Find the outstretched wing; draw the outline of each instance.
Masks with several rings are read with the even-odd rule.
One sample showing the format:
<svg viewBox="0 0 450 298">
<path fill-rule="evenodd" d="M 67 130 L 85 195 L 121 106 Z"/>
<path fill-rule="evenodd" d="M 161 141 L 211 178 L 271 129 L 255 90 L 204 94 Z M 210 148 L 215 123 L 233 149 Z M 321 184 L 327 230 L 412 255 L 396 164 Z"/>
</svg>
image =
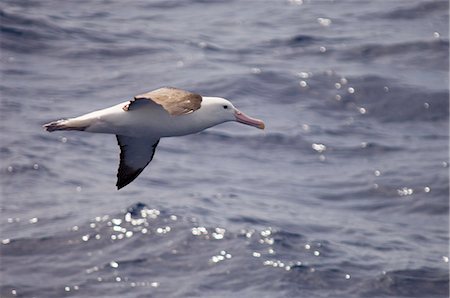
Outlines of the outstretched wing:
<svg viewBox="0 0 450 298">
<path fill-rule="evenodd" d="M 202 97 L 198 94 L 193 93 L 183 90 L 171 87 L 164 87 L 150 92 L 135 96 L 127 108 L 132 108 L 133 104 L 141 100 L 150 100 L 159 105 L 163 107 L 169 114 L 174 116 L 192 113 L 200 108 L 202 100 Z"/>
<path fill-rule="evenodd" d="M 155 150 L 159 142 L 159 139 L 151 138 L 138 138 L 116 135 L 117 140 L 120 147 L 120 162 L 117 177 L 117 181 L 116 185 L 119 190 L 133 181 L 144 169 L 150 162 L 154 156 Z"/>
</svg>

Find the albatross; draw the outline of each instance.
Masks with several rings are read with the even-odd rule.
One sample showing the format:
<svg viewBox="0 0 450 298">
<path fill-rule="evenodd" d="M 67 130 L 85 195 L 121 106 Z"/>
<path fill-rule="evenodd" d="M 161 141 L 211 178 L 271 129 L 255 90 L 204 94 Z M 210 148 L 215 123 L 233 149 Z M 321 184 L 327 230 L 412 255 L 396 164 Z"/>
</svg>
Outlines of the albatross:
<svg viewBox="0 0 450 298">
<path fill-rule="evenodd" d="M 98 133 L 115 134 L 120 148 L 120 160 L 116 183 L 117 189 L 121 189 L 136 179 L 153 158 L 160 138 L 167 137 L 180 136 L 197 133 L 213 126 L 230 121 L 234 121 L 259 128 L 263 130 L 265 126 L 263 121 L 248 116 L 236 108 L 229 100 L 219 97 L 208 97 L 187 91 L 171 87 L 165 87 L 136 96 L 132 99 L 107 108 L 95 111 L 73 118 L 59 120 L 48 123 L 43 126 L 49 132 L 62 130 L 63 131 L 72 130 Z"/>
</svg>

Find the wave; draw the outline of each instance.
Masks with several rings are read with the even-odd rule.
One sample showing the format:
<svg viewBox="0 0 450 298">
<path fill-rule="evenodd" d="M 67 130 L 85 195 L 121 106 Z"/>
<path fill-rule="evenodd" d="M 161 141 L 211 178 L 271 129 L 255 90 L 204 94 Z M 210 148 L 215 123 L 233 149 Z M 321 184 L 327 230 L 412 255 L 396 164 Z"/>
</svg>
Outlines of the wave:
<svg viewBox="0 0 450 298">
<path fill-rule="evenodd" d="M 0 24 L 0 31 L 2 35 L 2 41 L 1 45 L 2 49 L 10 51 L 14 53 L 31 53 L 40 52 L 52 49 L 57 46 L 62 42 L 69 40 L 74 40 L 78 39 L 105 44 L 111 44 L 116 42 L 113 36 L 108 36 L 99 31 L 93 29 L 73 27 L 59 20 L 53 20 L 49 17 L 42 16 L 40 17 L 25 15 L 21 13 L 11 12 L 0 9 L 0 17 L 2 21 Z"/>
<path fill-rule="evenodd" d="M 409 60 L 414 65 L 423 65 L 424 63 L 423 59 L 426 59 L 437 64 L 435 65 L 439 69 L 446 70 L 448 65 L 449 40 L 439 39 L 438 40 L 422 41 L 413 41 L 390 44 L 367 44 L 348 49 L 341 53 L 341 57 L 348 60 L 353 60 L 357 59 L 365 61 L 370 60 L 379 59 L 384 57 L 397 56 L 396 63 L 399 64 Z"/>
<path fill-rule="evenodd" d="M 373 16 L 375 17 L 381 17 L 394 20 L 403 19 L 411 20 L 412 19 L 425 18 L 429 16 L 429 15 L 433 15 L 440 12 L 448 12 L 449 8 L 449 2 L 444 0 L 445 1 L 434 1 L 424 2 L 417 4 L 412 5 L 409 7 L 400 7 L 392 10 L 392 11 L 385 13 L 378 13 Z"/>
<path fill-rule="evenodd" d="M 449 90 L 429 90 L 397 82 L 393 83 L 394 79 L 378 77 L 380 76 L 366 75 L 368 76 L 352 77 L 345 78 L 348 83 L 342 87 L 339 81 L 339 77 L 326 77 L 312 78 L 312 80 L 322 81 L 321 85 L 331 85 L 335 82 L 339 83 L 339 89 L 333 89 L 329 88 L 325 98 L 332 98 L 332 100 L 316 101 L 316 108 L 319 112 L 322 110 L 328 111 L 341 110 L 353 110 L 362 117 L 368 117 L 375 118 L 381 122 L 402 122 L 425 121 L 444 121 L 448 119 L 449 101 L 448 103 Z M 340 97 L 336 101 L 336 96 Z"/>
<path fill-rule="evenodd" d="M 205 227 L 192 218 L 186 218 L 174 215 L 170 212 L 151 208 L 138 201 L 123 212 L 112 215 L 100 215 L 85 223 L 57 232 L 50 236 L 9 239 L 0 245 L 0 254 L 5 268 L 14 268 L 19 257 L 20 262 L 52 277 L 52 283 L 65 285 L 66 289 L 106 295 L 116 290 L 115 285 L 127 290 L 139 291 L 139 286 L 157 288 L 160 283 L 166 291 L 173 293 L 179 282 L 189 275 L 189 283 L 199 288 L 207 287 L 209 292 L 230 289 L 238 292 L 247 288 L 243 284 L 254 283 L 251 293 L 269 291 L 273 293 L 282 291 L 287 296 L 296 296 L 301 293 L 326 289 L 343 296 L 354 295 L 368 297 L 388 295 L 411 295 L 416 298 L 428 294 L 437 296 L 448 294 L 448 272 L 435 268 L 401 269 L 391 270 L 379 275 L 368 274 L 352 276 L 352 272 L 363 268 L 372 273 L 375 262 L 366 263 L 362 260 L 348 263 L 348 250 L 331 241 L 312 239 L 303 233 L 294 232 L 289 229 L 264 228 L 258 229 L 244 228 L 237 232 L 229 230 L 225 227 Z M 36 294 L 43 293 L 54 296 L 64 292 L 64 288 L 51 285 L 22 284 L 17 290 L 23 292 L 32 291 Z M 251 218 L 238 218 L 238 223 L 250 227 L 270 224 L 265 221 L 255 221 Z M 56 257 L 64 258 L 64 262 L 56 266 L 44 260 Z M 180 289 L 174 297 L 184 297 L 188 289 Z M 2 291 L 9 290 L 12 285 L 6 282 L 1 287 Z M 223 270 L 232 272 L 236 278 L 221 274 Z M 68 274 L 57 274 L 61 270 Z M 92 257 L 79 257 L 85 254 Z M 108 287 L 99 288 L 101 284 Z M 269 284 L 263 281 L 272 280 Z"/>
<path fill-rule="evenodd" d="M 366 297 L 421 297 L 448 297 L 449 293 L 449 273 L 445 270 L 428 267 L 423 267 L 415 269 L 396 270 L 388 271 L 380 275 L 375 279 L 363 283 L 362 288 L 369 288 L 369 290 L 363 290 L 363 296 Z"/>
</svg>

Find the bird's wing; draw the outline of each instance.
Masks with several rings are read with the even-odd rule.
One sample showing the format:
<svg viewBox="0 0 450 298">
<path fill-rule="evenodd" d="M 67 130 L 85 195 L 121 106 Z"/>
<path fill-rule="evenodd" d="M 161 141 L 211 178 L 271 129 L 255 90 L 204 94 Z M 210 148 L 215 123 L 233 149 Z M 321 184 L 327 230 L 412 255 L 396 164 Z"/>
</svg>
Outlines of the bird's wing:
<svg viewBox="0 0 450 298">
<path fill-rule="evenodd" d="M 191 113 L 200 108 L 202 100 L 202 97 L 198 94 L 193 93 L 183 90 L 171 87 L 164 87 L 150 92 L 135 96 L 134 98 L 126 108 L 125 110 L 133 109 L 133 105 L 141 100 L 149 100 L 161 106 L 171 115 L 177 116 Z"/>
<path fill-rule="evenodd" d="M 159 138 L 137 138 L 119 135 L 116 135 L 117 140 L 120 147 L 120 162 L 117 177 L 117 188 L 120 189 L 133 181 L 143 170 L 150 162 L 154 156 L 155 150 L 159 142 Z"/>
</svg>

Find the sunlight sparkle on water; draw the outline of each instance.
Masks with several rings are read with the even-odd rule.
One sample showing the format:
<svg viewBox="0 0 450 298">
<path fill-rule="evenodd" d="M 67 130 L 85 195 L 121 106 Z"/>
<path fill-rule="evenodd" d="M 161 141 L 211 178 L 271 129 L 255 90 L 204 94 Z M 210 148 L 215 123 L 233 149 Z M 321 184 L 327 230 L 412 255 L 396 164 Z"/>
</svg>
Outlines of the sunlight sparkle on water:
<svg viewBox="0 0 450 298">
<path fill-rule="evenodd" d="M 225 232 L 226 230 L 222 228 L 215 228 L 215 232 L 212 233 L 213 238 L 217 240 L 220 240 L 224 238 Z"/>
<path fill-rule="evenodd" d="M 414 190 L 412 188 L 404 187 L 400 189 L 397 189 L 397 192 L 399 196 L 409 196 L 413 194 L 414 192 Z"/>
<path fill-rule="evenodd" d="M 165 227 L 161 227 L 157 228 L 156 232 L 159 234 L 165 234 L 171 231 L 171 227 L 167 226 Z"/>
<path fill-rule="evenodd" d="M 86 273 L 89 274 L 90 274 L 99 270 L 100 269 L 96 266 L 94 266 L 94 267 L 86 269 Z"/>
<path fill-rule="evenodd" d="M 246 237 L 247 238 L 251 238 L 252 236 L 255 232 L 255 230 L 251 229 L 252 230 L 241 229 L 240 232 L 240 234 Z"/>
<path fill-rule="evenodd" d="M 274 241 L 274 239 L 272 238 L 262 238 L 264 239 L 260 239 L 259 241 L 262 245 L 263 244 L 273 245 Z"/>
<path fill-rule="evenodd" d="M 308 132 L 310 131 L 310 126 L 307 124 L 302 124 L 302 127 L 303 131 Z"/>
<path fill-rule="evenodd" d="M 198 236 L 203 235 L 207 235 L 208 233 L 207 229 L 204 227 L 194 227 L 193 229 L 192 227 L 192 231 L 191 229 L 193 235 Z"/>
<path fill-rule="evenodd" d="M 251 73 L 256 74 L 260 74 L 262 72 L 260 68 L 254 67 L 252 68 L 251 69 Z"/>
<path fill-rule="evenodd" d="M 297 76 L 304 79 L 309 78 L 310 76 L 308 72 L 299 72 L 295 74 L 297 75 Z"/>
<path fill-rule="evenodd" d="M 126 229 L 121 227 L 122 226 L 115 225 L 117 226 L 113 226 L 113 231 L 118 232 L 120 232 L 125 233 L 126 231 Z"/>
<path fill-rule="evenodd" d="M 144 217 L 151 217 L 149 218 L 155 219 L 160 215 L 160 211 L 156 209 L 145 209 L 141 210 L 141 216 Z"/>
<path fill-rule="evenodd" d="M 269 266 L 276 268 L 280 268 L 284 269 L 288 271 L 291 269 L 291 265 L 287 265 L 283 262 L 280 260 L 265 260 L 262 265 Z"/>
<path fill-rule="evenodd" d="M 313 149 L 318 152 L 320 153 L 324 152 L 327 148 L 324 144 L 317 143 L 313 143 L 312 145 L 312 149 Z"/>
<path fill-rule="evenodd" d="M 231 259 L 232 257 L 232 255 L 224 250 L 221 250 L 219 254 L 211 257 L 210 262 L 215 263 L 217 263 L 223 261 L 227 259 Z"/>
<path fill-rule="evenodd" d="M 296 5 L 301 5 L 303 4 L 303 0 L 288 0 L 289 3 Z"/>
<path fill-rule="evenodd" d="M 112 224 L 117 225 L 117 226 L 121 224 L 122 222 L 122 220 L 118 218 L 115 218 L 111 220 Z"/>
<path fill-rule="evenodd" d="M 270 236 L 271 234 L 271 230 L 269 229 L 265 230 L 264 230 L 260 232 L 261 236 L 266 237 Z"/>
<path fill-rule="evenodd" d="M 322 26 L 327 27 L 333 22 L 330 19 L 326 18 L 317 18 L 318 23 Z"/>
</svg>

